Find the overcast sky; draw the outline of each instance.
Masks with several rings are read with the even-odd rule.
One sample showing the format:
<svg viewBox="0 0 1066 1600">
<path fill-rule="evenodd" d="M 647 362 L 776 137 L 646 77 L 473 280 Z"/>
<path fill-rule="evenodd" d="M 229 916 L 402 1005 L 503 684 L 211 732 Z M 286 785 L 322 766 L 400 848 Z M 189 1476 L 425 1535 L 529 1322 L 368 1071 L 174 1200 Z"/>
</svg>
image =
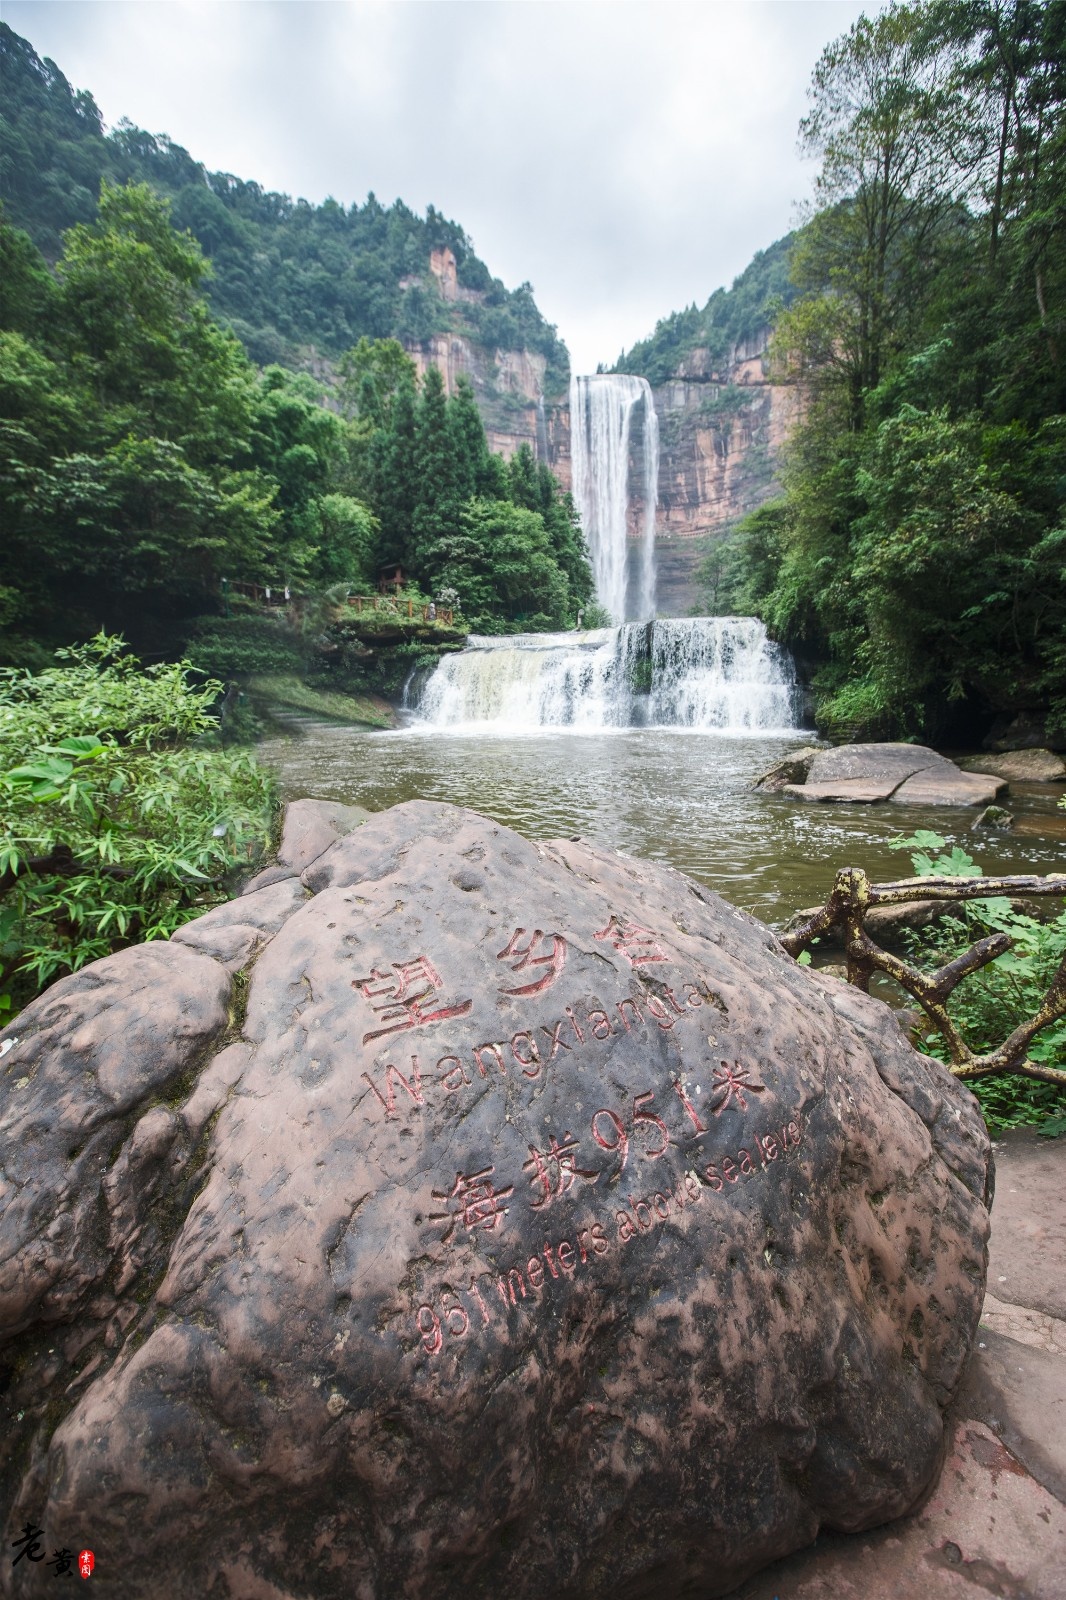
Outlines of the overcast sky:
<svg viewBox="0 0 1066 1600">
<path fill-rule="evenodd" d="M 207 165 L 313 201 L 362 202 L 371 189 L 385 203 L 399 197 L 418 212 L 431 203 L 465 228 L 488 267 L 511 288 L 528 278 L 544 314 L 559 327 L 577 371 L 591 371 L 652 330 L 657 319 L 730 283 L 756 252 L 788 230 L 810 192 L 812 168 L 797 155 L 796 132 L 811 71 L 823 47 L 866 8 L 849 0 L 361 0 L 4 0 L 3 17 L 77 87 L 91 90 L 109 126 L 125 116 L 153 133 L 165 132 Z"/>
</svg>

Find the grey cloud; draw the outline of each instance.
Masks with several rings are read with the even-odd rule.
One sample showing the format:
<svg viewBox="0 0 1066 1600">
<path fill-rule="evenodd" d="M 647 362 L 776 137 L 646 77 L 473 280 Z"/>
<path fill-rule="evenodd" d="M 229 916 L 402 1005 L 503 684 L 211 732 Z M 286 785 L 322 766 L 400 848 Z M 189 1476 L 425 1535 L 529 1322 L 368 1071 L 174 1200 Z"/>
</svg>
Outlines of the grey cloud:
<svg viewBox="0 0 1066 1600">
<path fill-rule="evenodd" d="M 125 114 L 154 132 L 165 131 L 207 164 L 313 200 L 403 199 L 418 211 L 431 203 L 464 225 L 491 270 L 511 285 L 529 278 L 546 315 L 558 324 L 580 370 L 611 360 L 665 315 L 731 281 L 753 255 L 793 225 L 795 204 L 809 192 L 809 173 L 796 152 L 796 129 L 811 71 L 826 43 L 849 26 L 863 8 L 849 0 L 656 0 L 652 3 L 474 3 L 470 0 L 322 4 L 317 0 L 247 0 L 241 4 L 124 0 L 7 0 L 5 17 L 78 86 L 91 89 L 109 122 Z"/>
</svg>

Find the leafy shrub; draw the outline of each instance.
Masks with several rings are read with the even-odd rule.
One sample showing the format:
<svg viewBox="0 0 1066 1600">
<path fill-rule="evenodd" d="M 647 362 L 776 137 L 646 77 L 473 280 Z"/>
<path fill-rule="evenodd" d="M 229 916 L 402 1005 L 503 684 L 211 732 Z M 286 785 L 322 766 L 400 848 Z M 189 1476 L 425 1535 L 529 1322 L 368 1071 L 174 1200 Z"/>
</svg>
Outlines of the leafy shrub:
<svg viewBox="0 0 1066 1600">
<path fill-rule="evenodd" d="M 225 897 L 227 881 L 269 842 L 274 806 L 272 782 L 247 755 L 223 752 L 209 742 L 218 725 L 209 710 L 221 687 L 215 680 L 194 689 L 185 662 L 142 669 L 120 639 L 101 634 L 84 646 L 56 652 L 65 664 L 35 675 L 9 670 L 0 675 L 0 988 L 13 984 L 8 1009 L 19 1006 L 60 976 L 125 946 L 164 936 Z"/>
<path fill-rule="evenodd" d="M 188 662 L 197 670 L 210 676 L 225 680 L 260 673 L 298 671 L 303 666 L 305 653 L 302 639 L 279 619 L 250 614 L 208 619 L 200 624 L 187 645 Z"/>
<path fill-rule="evenodd" d="M 875 678 L 867 677 L 847 683 L 817 700 L 816 720 L 819 732 L 828 738 L 839 742 L 876 741 L 897 736 L 904 726 L 882 685 Z M 814 686 L 817 694 L 822 685 L 817 677 Z"/>
<path fill-rule="evenodd" d="M 1000 930 L 1012 936 L 1013 947 L 988 966 L 964 979 L 950 998 L 948 1010 L 971 1048 L 980 1054 L 993 1050 L 1021 1023 L 1035 1016 L 1066 950 L 1066 909 L 1047 923 L 1012 908 L 1010 900 L 998 897 L 961 904 L 953 915 L 920 932 L 907 935 L 908 955 L 925 967 L 939 967 L 971 947 L 979 939 Z M 1044 1125 L 1047 1132 L 1066 1132 L 1066 1091 L 1053 1084 L 1005 1075 L 971 1082 L 991 1130 L 1024 1125 Z M 892 841 L 892 848 L 910 850 L 915 875 L 982 876 L 982 869 L 959 845 L 947 851 L 945 839 L 933 832 L 921 829 L 912 836 Z M 1066 1018 L 1042 1030 L 1029 1045 L 1030 1060 L 1066 1071 Z M 945 1045 L 932 1031 L 922 1044 L 926 1052 L 947 1061 Z"/>
</svg>

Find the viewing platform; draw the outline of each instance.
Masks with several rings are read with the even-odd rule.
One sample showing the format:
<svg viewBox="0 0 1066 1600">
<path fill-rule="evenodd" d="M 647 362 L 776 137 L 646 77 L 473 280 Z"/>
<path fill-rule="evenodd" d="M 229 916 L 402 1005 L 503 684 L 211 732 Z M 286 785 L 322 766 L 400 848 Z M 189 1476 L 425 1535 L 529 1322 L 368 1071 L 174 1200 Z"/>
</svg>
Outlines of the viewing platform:
<svg viewBox="0 0 1066 1600">
<path fill-rule="evenodd" d="M 455 614 L 453 607 L 417 601 L 412 597 L 387 593 L 368 595 L 349 595 L 337 604 L 338 609 L 350 606 L 358 617 L 376 615 L 386 624 L 406 620 L 446 629 L 453 629 Z M 252 583 L 222 580 L 223 597 L 239 596 L 266 607 L 282 609 L 306 604 L 310 597 L 293 592 L 288 586 L 277 587 Z"/>
</svg>

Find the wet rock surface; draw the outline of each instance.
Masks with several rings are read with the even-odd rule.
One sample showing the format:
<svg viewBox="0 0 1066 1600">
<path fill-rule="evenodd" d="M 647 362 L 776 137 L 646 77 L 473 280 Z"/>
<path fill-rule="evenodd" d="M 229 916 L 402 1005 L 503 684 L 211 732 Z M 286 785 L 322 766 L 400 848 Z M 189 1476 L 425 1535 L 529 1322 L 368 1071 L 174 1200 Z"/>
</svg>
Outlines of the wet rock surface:
<svg viewBox="0 0 1066 1600">
<path fill-rule="evenodd" d="M 752 785 L 754 789 L 766 792 L 777 792 L 791 784 L 801 784 L 805 781 L 815 757 L 820 753 L 821 747 L 805 746 L 782 758 L 759 776 Z"/>
<path fill-rule="evenodd" d="M 926 747 L 903 743 L 868 743 L 841 746 L 818 752 L 809 765 L 805 782 L 781 784 L 779 792 L 808 802 L 863 803 L 890 802 L 924 806 L 945 805 L 988 806 L 1008 787 L 1004 779 L 980 772 L 962 771 L 954 762 Z"/>
<path fill-rule="evenodd" d="M 979 770 L 996 775 L 1012 783 L 1030 783 L 1035 782 L 1066 783 L 1066 763 L 1060 755 L 1048 749 L 1036 747 L 970 758 L 961 764 L 968 770 Z"/>
<path fill-rule="evenodd" d="M 576 842 L 537 846 L 469 811 L 414 801 L 372 818 L 289 876 L 291 898 L 242 923 L 260 936 L 249 977 L 234 978 L 232 947 L 145 946 L 64 981 L 18 1019 L 3 1063 L 4 1204 L 0 1264 L 11 1447 L 2 1486 L 9 1544 L 29 1521 L 56 1547 L 93 1548 L 109 1594 L 189 1596 L 525 1597 L 719 1594 L 826 1528 L 865 1529 L 909 1510 L 933 1483 L 941 1458 L 944 1411 L 964 1371 L 983 1301 L 991 1174 L 988 1142 L 969 1092 L 908 1047 L 885 1006 L 789 960 L 765 927 L 672 870 Z M 27 1563 L 2 1569 L 3 1593 L 33 1594 L 37 1575 Z M 93 1135 L 74 1151 L 70 1129 Z"/>
<path fill-rule="evenodd" d="M 981 812 L 971 825 L 971 831 L 1009 831 L 1013 828 L 1015 819 L 1012 813 L 1003 807 L 996 805 L 989 805 Z"/>
</svg>

